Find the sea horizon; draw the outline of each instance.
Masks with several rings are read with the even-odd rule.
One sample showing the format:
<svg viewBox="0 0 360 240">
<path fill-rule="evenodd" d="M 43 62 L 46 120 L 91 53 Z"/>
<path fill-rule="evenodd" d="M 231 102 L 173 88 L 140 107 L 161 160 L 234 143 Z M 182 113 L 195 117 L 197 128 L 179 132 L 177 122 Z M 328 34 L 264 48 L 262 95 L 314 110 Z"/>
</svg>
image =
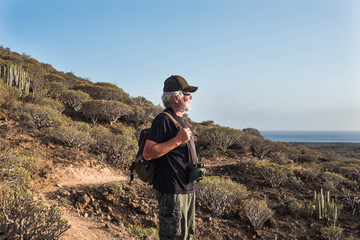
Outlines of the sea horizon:
<svg viewBox="0 0 360 240">
<path fill-rule="evenodd" d="M 286 142 L 328 142 L 326 143 L 332 142 L 337 143 L 335 142 L 346 143 L 360 143 L 360 131 L 352 131 L 346 130 L 342 131 L 338 130 L 333 130 L 329 131 L 323 130 L 308 130 L 304 131 L 300 130 L 262 130 L 261 133 L 264 137 L 273 141 Z"/>
</svg>

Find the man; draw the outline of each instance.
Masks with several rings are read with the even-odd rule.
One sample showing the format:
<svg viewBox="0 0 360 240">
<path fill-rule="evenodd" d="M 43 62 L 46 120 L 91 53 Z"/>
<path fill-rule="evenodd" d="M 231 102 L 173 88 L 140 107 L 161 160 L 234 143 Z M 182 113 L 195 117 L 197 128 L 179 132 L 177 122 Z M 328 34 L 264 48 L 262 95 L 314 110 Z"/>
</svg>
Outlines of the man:
<svg viewBox="0 0 360 240">
<path fill-rule="evenodd" d="M 165 80 L 162 97 L 163 103 L 166 108 L 164 111 L 170 113 L 180 125 L 182 128 L 179 130 L 166 114 L 162 113 L 157 116 L 152 123 L 151 131 L 144 147 L 143 156 L 145 160 L 155 160 L 156 176 L 155 174 L 154 186 L 159 204 L 159 235 L 161 240 L 168 239 L 179 239 L 184 240 L 193 238 L 195 223 L 195 194 L 196 188 L 195 184 L 189 181 L 189 175 L 192 168 L 196 163 L 196 153 L 193 139 L 190 131 L 183 118 L 183 114 L 191 109 L 192 92 L 196 91 L 199 87 L 190 86 L 184 78 L 175 74 Z"/>
</svg>

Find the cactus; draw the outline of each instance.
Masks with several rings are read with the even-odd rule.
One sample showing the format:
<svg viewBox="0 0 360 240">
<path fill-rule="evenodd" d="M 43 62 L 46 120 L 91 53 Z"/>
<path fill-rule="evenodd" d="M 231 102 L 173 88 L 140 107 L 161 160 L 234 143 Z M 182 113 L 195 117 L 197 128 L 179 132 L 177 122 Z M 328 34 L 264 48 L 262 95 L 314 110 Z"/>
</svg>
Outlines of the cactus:
<svg viewBox="0 0 360 240">
<path fill-rule="evenodd" d="M 339 214 L 339 206 L 335 203 L 334 199 L 330 199 L 330 191 L 325 191 L 325 195 L 323 190 L 322 188 L 319 194 L 317 194 L 315 190 L 314 195 L 314 200 L 316 215 L 318 219 L 326 219 L 327 221 L 331 221 L 335 224 L 338 218 Z"/>
</svg>

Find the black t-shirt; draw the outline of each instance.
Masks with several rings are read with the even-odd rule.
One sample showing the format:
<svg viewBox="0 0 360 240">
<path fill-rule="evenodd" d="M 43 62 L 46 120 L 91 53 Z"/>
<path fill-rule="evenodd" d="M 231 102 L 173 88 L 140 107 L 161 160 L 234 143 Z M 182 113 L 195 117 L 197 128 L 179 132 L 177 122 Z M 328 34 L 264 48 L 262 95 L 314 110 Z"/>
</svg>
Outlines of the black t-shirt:
<svg viewBox="0 0 360 240">
<path fill-rule="evenodd" d="M 155 179 L 153 188 L 160 192 L 165 193 L 190 193 L 196 191 L 196 187 L 194 183 L 189 183 L 188 179 L 191 168 L 193 165 L 190 155 L 189 147 L 185 143 L 180 145 L 168 153 L 158 159 L 154 159 L 156 171 Z M 177 134 L 178 130 L 169 117 L 164 114 L 159 114 L 153 121 L 150 134 L 149 133 L 148 139 L 157 143 L 162 143 L 174 138 Z M 183 128 L 188 128 L 183 118 L 176 115 L 172 108 L 165 109 L 165 111 L 170 113 L 178 122 Z M 193 139 L 191 138 L 191 142 L 193 145 Z"/>
</svg>

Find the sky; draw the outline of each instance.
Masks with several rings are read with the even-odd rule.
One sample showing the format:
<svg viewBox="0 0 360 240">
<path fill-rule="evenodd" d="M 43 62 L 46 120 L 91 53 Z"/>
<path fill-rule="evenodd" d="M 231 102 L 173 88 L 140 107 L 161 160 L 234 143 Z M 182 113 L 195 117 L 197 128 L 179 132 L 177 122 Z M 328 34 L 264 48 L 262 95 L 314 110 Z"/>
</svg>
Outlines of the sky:
<svg viewBox="0 0 360 240">
<path fill-rule="evenodd" d="M 360 1 L 354 0 L 164 0 L 0 0 L 0 45 L 21 54 L 25 53 L 41 62 L 50 64 L 59 71 L 72 72 L 77 76 L 87 78 L 93 82 L 109 82 L 115 84 L 134 97 L 143 96 L 157 105 L 161 103 L 161 97 L 164 80 L 171 75 L 181 75 L 192 85 L 200 87 L 193 95 L 192 109 L 188 114 L 193 121 L 199 122 L 211 120 L 220 125 L 240 129 L 251 127 L 261 130 L 360 130 Z"/>
</svg>

